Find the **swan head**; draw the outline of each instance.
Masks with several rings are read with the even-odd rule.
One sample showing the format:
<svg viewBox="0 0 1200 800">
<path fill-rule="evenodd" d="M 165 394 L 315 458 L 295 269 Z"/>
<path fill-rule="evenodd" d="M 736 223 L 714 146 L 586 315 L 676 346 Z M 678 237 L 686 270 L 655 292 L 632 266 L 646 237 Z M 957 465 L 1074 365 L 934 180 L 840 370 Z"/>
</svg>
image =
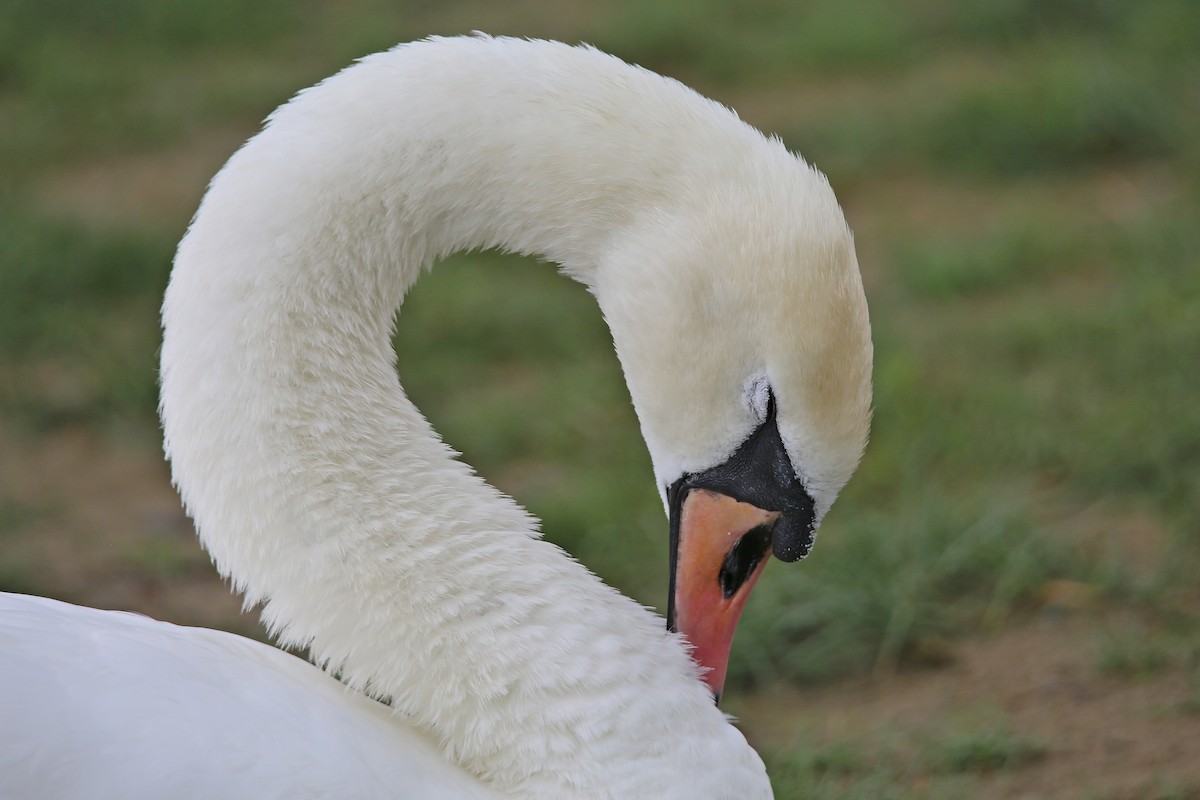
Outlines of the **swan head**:
<svg viewBox="0 0 1200 800">
<path fill-rule="evenodd" d="M 752 588 L 771 553 L 784 562 L 807 556 L 820 522 L 858 464 L 867 440 L 871 411 L 872 348 L 867 309 L 851 234 L 826 178 L 777 142 L 758 137 L 744 160 L 726 151 L 715 167 L 687 179 L 692 190 L 642 216 L 600 270 L 594 290 L 609 323 L 669 517 L 671 537 L 671 585 L 667 624 L 686 636 L 713 694 L 719 698 L 734 630 Z"/>
</svg>

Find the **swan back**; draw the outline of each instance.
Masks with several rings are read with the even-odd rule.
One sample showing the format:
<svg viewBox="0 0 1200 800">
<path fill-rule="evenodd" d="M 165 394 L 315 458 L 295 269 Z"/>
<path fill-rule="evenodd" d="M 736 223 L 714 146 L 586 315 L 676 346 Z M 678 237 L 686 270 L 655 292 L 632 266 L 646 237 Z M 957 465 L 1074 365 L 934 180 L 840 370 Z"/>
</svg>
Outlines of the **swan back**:
<svg viewBox="0 0 1200 800">
<path fill-rule="evenodd" d="M 479 781 L 444 761 L 433 742 L 396 722 L 390 709 L 350 690 L 298 658 L 264 644 L 220 631 L 177 626 L 129 613 L 94 610 L 37 597 L 0 593 L 4 682 L 21 690 L 0 693 L 0 730 L 6 733 L 0 753 L 0 790 L 5 798 L 136 798 L 289 800 L 298 796 L 390 800 L 442 798 L 497 800 Z"/>
</svg>

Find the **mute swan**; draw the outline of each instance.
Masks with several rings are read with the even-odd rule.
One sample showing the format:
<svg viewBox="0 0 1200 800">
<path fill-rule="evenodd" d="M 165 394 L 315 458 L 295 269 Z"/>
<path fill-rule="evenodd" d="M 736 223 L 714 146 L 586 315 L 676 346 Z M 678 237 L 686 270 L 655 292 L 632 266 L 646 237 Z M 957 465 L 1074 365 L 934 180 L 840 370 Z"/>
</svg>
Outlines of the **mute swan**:
<svg viewBox="0 0 1200 800">
<path fill-rule="evenodd" d="M 163 308 L 161 416 L 174 480 L 215 563 L 286 646 L 306 647 L 324 671 L 288 654 L 232 635 L 8 594 L 0 607 L 0 796 L 74 798 L 766 798 L 772 794 L 761 760 L 715 706 L 737 617 L 769 553 L 790 561 L 806 554 L 816 526 L 858 463 L 868 430 L 871 348 L 866 308 L 850 234 L 825 177 L 725 109 L 672 81 L 586 47 L 481 36 L 420 41 L 366 58 L 284 104 L 216 176 L 178 251 Z M 454 250 L 491 247 L 543 256 L 588 286 L 609 324 L 671 523 L 671 624 L 695 644 L 696 664 L 681 636 L 539 537 L 534 519 L 459 463 L 402 392 L 390 340 L 396 311 L 421 269 Z"/>
</svg>

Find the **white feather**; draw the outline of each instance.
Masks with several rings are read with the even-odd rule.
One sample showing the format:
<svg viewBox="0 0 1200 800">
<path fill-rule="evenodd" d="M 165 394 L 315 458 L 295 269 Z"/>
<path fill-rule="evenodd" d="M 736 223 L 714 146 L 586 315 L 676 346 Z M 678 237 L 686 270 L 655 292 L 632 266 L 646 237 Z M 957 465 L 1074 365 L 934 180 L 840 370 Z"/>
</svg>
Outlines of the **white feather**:
<svg viewBox="0 0 1200 800">
<path fill-rule="evenodd" d="M 758 422 L 744 389 L 759 374 L 771 383 L 788 452 L 823 514 L 859 460 L 869 417 L 870 338 L 850 234 L 824 177 L 727 111 L 681 85 L 593 50 L 552 43 L 474 37 L 426 40 L 369 57 L 282 106 L 216 177 L 179 249 L 163 309 L 162 418 L 175 481 L 211 555 L 285 645 L 304 647 L 349 690 L 290 656 L 232 637 L 26 599 L 9 599 L 2 635 L 20 655 L 0 664 L 9 714 L 0 719 L 0 796 L 72 769 L 82 777 L 53 796 L 101 796 L 102 781 L 114 781 L 113 797 L 398 796 L 456 797 L 595 798 L 764 798 L 771 791 L 760 759 L 712 703 L 681 640 L 664 632 L 661 619 L 618 594 L 539 536 L 534 520 L 453 457 L 397 384 L 390 338 L 395 311 L 421 269 L 453 250 L 496 247 L 544 256 L 592 288 L 609 323 L 661 486 L 681 473 L 721 462 Z M 39 745 L 12 747 L 26 724 L 37 730 Z M 24 682 L 38 684 L 40 663 L 50 676 L 34 696 L 22 695 Z M 389 711 L 359 693 L 387 699 Z"/>
<path fill-rule="evenodd" d="M 41 598 L 0 593 L 0 648 L 4 686 L 0 694 L 0 794 L 5 800 L 174 798 L 180 800 L 350 798 L 497 798 L 474 778 L 446 763 L 431 740 L 399 723 L 389 708 L 350 690 L 310 664 L 273 647 L 220 631 L 181 627 L 128 613 L 93 610 Z"/>
</svg>

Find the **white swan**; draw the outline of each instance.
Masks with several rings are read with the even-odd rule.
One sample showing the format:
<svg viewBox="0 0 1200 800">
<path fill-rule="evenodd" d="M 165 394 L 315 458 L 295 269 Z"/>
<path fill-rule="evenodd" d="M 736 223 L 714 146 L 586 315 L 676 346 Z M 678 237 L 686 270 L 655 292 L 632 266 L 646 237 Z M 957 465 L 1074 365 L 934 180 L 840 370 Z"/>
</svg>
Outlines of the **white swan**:
<svg viewBox="0 0 1200 800">
<path fill-rule="evenodd" d="M 283 652 L 230 635 L 8 594 L 0 608 L 0 796 L 7 798 L 367 798 L 763 798 L 771 792 L 761 761 L 715 706 L 735 621 L 770 548 L 787 561 L 805 554 L 817 524 L 857 464 L 868 431 L 871 348 L 866 308 L 850 234 L 826 180 L 797 157 L 683 86 L 588 48 L 478 36 L 423 41 L 369 57 L 283 105 L 216 177 L 180 247 L 165 301 L 161 412 L 175 481 L 216 564 L 286 645 L 307 647 L 325 672 Z M 397 307 L 422 268 L 453 250 L 492 247 L 542 255 L 590 287 L 609 324 L 671 519 L 673 621 L 695 644 L 707 688 L 680 637 L 664 631 L 661 619 L 611 589 L 537 534 L 534 520 L 455 459 L 397 384 L 390 336 Z"/>
</svg>

